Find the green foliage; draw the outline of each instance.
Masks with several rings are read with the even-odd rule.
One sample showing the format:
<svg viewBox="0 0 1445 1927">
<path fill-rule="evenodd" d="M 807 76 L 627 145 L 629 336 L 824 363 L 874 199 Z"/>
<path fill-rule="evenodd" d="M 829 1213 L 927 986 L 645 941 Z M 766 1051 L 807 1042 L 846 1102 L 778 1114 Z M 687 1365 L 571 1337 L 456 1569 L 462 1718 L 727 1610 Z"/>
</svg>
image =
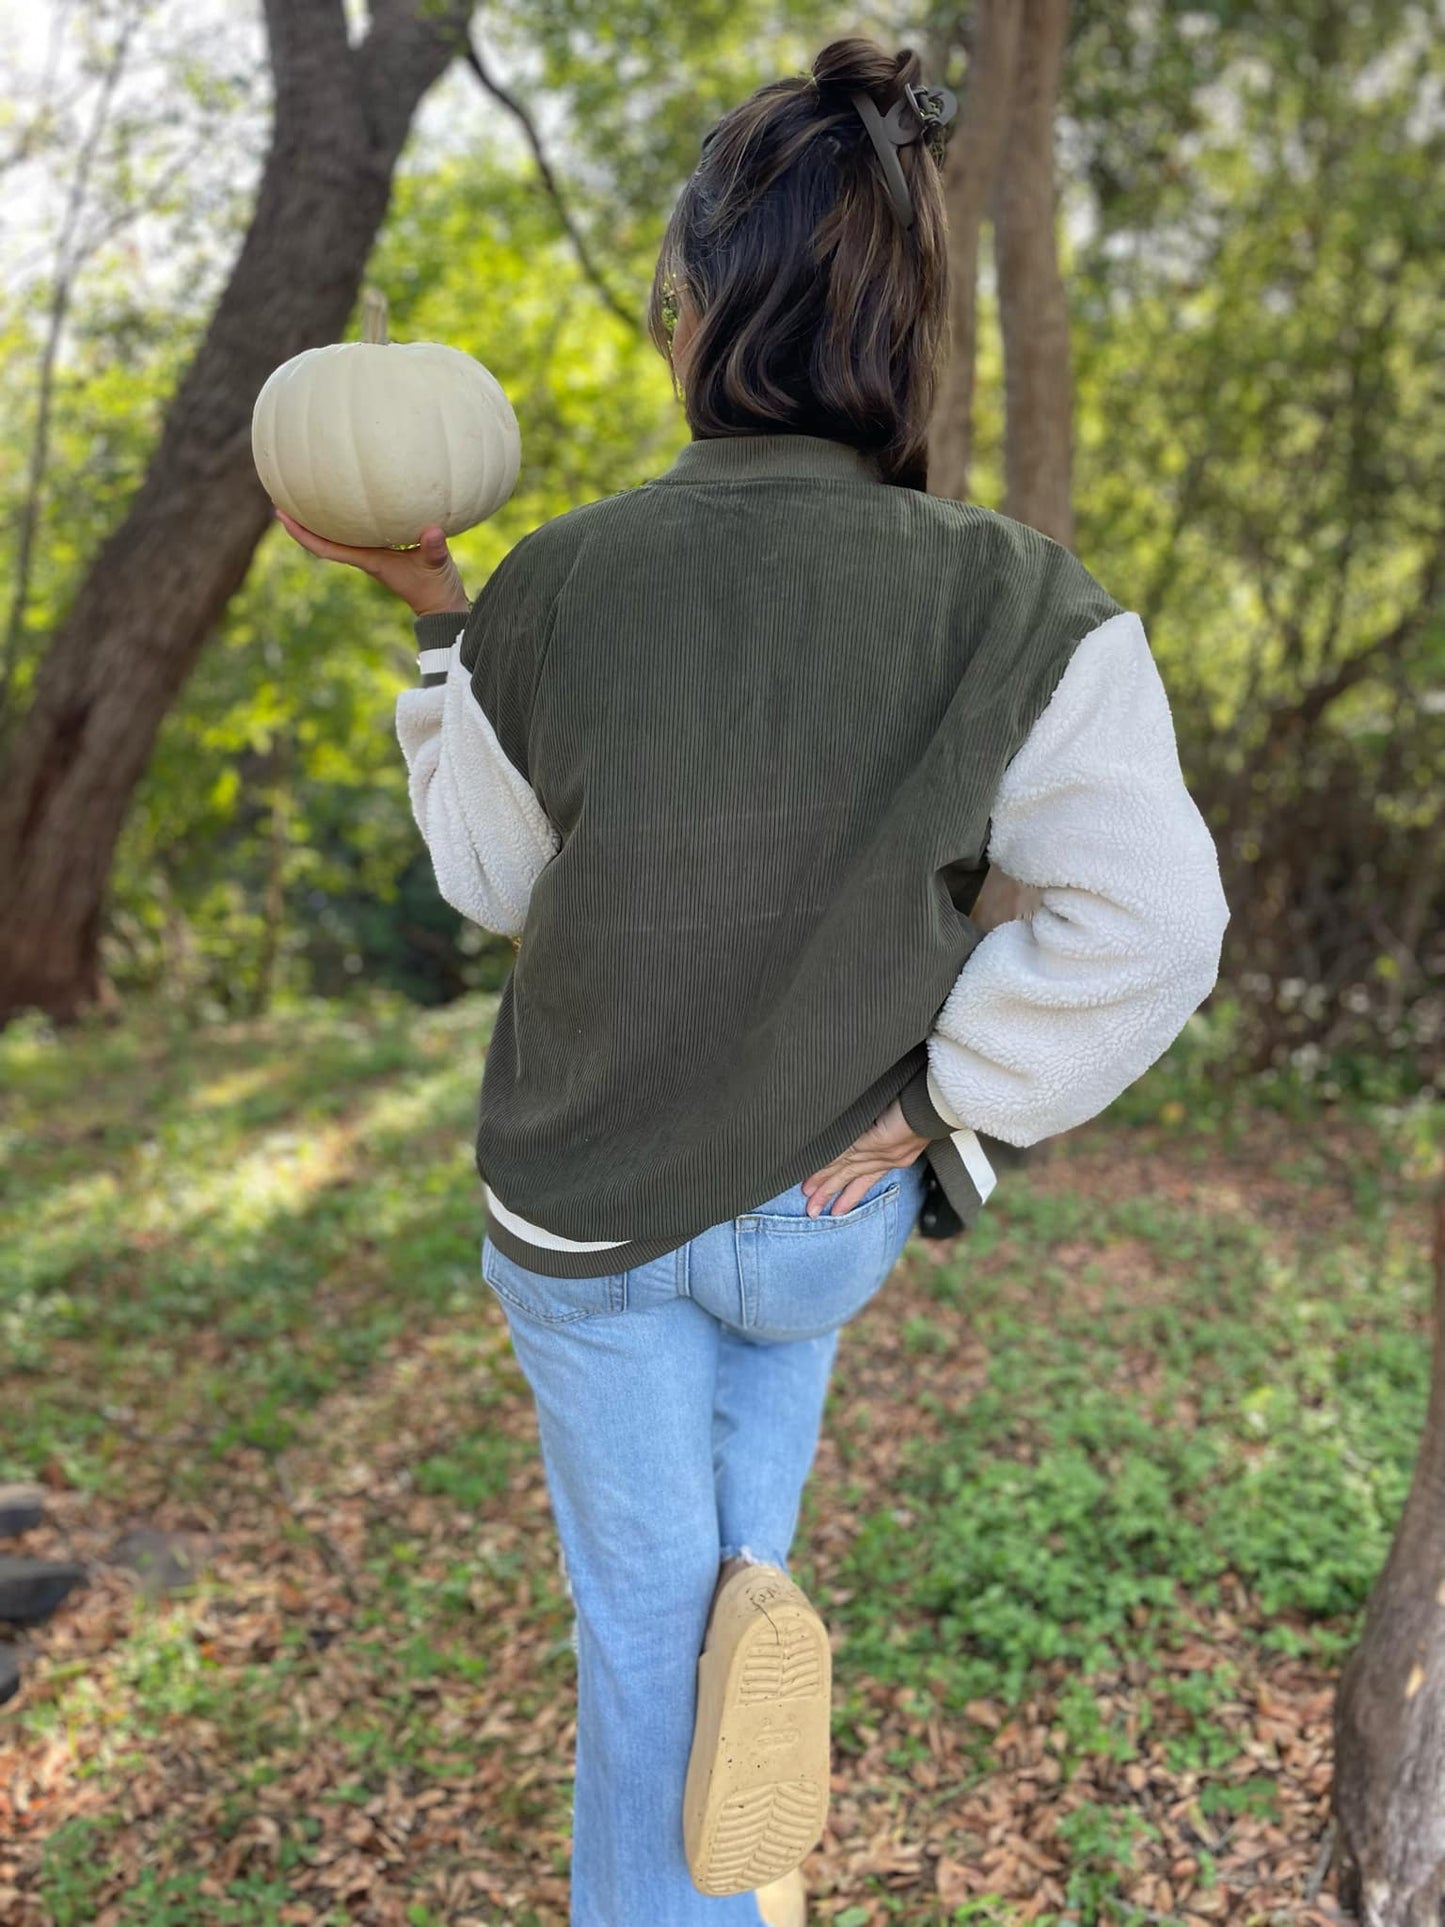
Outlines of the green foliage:
<svg viewBox="0 0 1445 1927">
<path fill-rule="evenodd" d="M 1429 1357 L 1417 1330 L 1427 1299 L 1423 1253 L 1386 1237 L 1396 1179 L 1359 1204 L 1353 1238 L 1307 1237 L 1287 1267 L 1253 1222 L 1186 1211 L 1144 1194 L 1108 1203 L 1015 1180 L 988 1208 L 994 1236 L 938 1270 L 935 1298 L 963 1309 L 989 1356 L 985 1381 L 910 1446 L 906 1509 L 873 1512 L 859 1522 L 846 1566 L 859 1596 L 846 1664 L 892 1685 L 927 1679 L 940 1707 L 957 1712 L 977 1698 L 1021 1699 L 1041 1676 L 1109 1674 L 1177 1635 L 1182 1600 L 1210 1601 L 1240 1583 L 1281 1637 L 1332 1652 L 1359 1611 L 1378 1572 L 1403 1501 L 1424 1415 Z M 1129 1757 L 1128 1743 L 1101 1723 L 1083 1687 L 1061 1699 L 1066 1751 Z M 1122 1239 L 1151 1250 L 1169 1289 L 1162 1298 L 1107 1287 L 1111 1249 Z M 1385 1169 L 1436 1169 L 1442 1124 L 1438 1105 L 1431 1114 L 1429 1158 L 1412 1166 L 1393 1110 L 1374 1113 L 1385 1131 L 1372 1160 Z M 1172 1742 L 1178 1757 L 1213 1771 L 1219 1735 L 1202 1719 L 1221 1682 L 1200 1680 L 1195 1736 Z M 1141 1111 L 1181 1085 L 1167 1060 L 1137 1086 Z M 1051 1264 L 1051 1252 L 1068 1240 L 1071 1273 Z M 1236 1112 L 1253 1097 L 1235 1089 Z"/>
<path fill-rule="evenodd" d="M 418 1028 L 410 1006 L 379 1000 L 363 1016 L 332 1005 L 309 1006 L 250 1028 L 199 1032 L 172 1015 L 144 1031 L 94 1031 L 66 1046 L 42 1025 L 14 1026 L 0 1042 L 6 1103 L 0 1118 L 0 1238 L 5 1248 L 0 1318 L 8 1369 L 30 1378 L 26 1396 L 0 1411 L 0 1463 L 23 1469 L 56 1452 L 78 1483 L 106 1488 L 124 1436 L 105 1411 L 124 1403 L 120 1385 L 144 1386 L 148 1422 L 163 1431 L 200 1396 L 203 1415 L 185 1476 L 202 1485 L 206 1458 L 245 1443 L 271 1453 L 289 1444 L 316 1401 L 365 1370 L 411 1319 L 471 1293 L 479 1228 L 470 1141 L 491 1003 L 460 1002 Z M 85 1346 L 111 1381 L 106 1397 L 46 1370 L 56 1344 Z M 317 1314 L 316 1283 L 341 1270 L 357 1283 L 356 1302 Z M 391 1274 L 414 1280 L 404 1298 L 383 1287 Z"/>
<path fill-rule="evenodd" d="M 6 507 L 5 562 L 19 564 L 20 534 L 41 413 L 42 369 L 55 349 L 47 444 L 37 503 L 37 534 L 17 637 L 14 693 L 22 700 L 31 686 L 44 641 L 143 475 L 179 374 L 196 344 L 246 228 L 264 129 L 267 75 L 257 20 L 243 8 L 207 18 L 173 0 L 145 0 L 145 4 L 26 9 L 27 16 L 53 15 L 41 32 L 8 28 L 6 83 L 0 105 L 6 140 L 6 208 L 0 227 L 0 369 L 0 500 Z M 8 627 L 15 585 L 8 567 L 0 571 L 0 622 Z"/>
<path fill-rule="evenodd" d="M 72 1819 L 59 1828 L 47 1843 L 42 1861 L 41 1886 L 54 1927 L 88 1927 L 95 1917 L 95 1904 L 110 1875 L 104 1859 L 105 1841 L 116 1822 L 104 1820 Z"/>
<path fill-rule="evenodd" d="M 1129 1872 L 1136 1843 L 1157 1836 L 1157 1831 L 1138 1811 L 1089 1804 L 1073 1810 L 1059 1822 L 1059 1839 L 1069 1850 L 1073 1860 L 1066 1891 L 1069 1905 L 1076 1910 L 1080 1927 L 1091 1927 L 1105 1917 L 1102 1910 L 1115 1896 L 1120 1875 Z"/>
<path fill-rule="evenodd" d="M 353 1467 L 428 1407 L 401 1491 L 367 1493 L 355 1601 L 340 1632 L 310 1609 L 281 1618 L 273 1649 L 213 1656 L 207 1631 L 250 1609 L 222 1572 L 164 1607 L 136 1611 L 105 1656 L 56 1666 L 17 1717 L 30 1737 L 87 1735 L 89 1769 L 109 1789 L 202 1730 L 223 1839 L 265 1813 L 276 1822 L 274 1858 L 201 1895 L 182 1843 L 147 1831 L 145 1863 L 118 1898 L 119 1838 L 109 1819 L 69 1819 L 48 1840 L 38 1885 L 50 1918 L 82 1927 L 104 1902 L 125 1925 L 278 1922 L 328 1809 L 365 1809 L 388 1783 L 467 1787 L 479 1773 L 472 1728 L 450 1724 L 461 1701 L 493 1713 L 514 1630 L 496 1626 L 526 1593 L 527 1693 L 506 1684 L 515 1733 L 568 1681 L 570 1606 L 523 1513 L 541 1498 L 534 1432 L 502 1327 L 481 1315 L 477 1263 L 480 1211 L 468 1140 L 493 998 L 421 1012 L 395 997 L 196 1027 L 162 1004 L 121 1026 L 95 1019 L 63 1035 L 32 1019 L 0 1038 L 0 1481 L 51 1462 L 78 1487 L 131 1503 L 139 1461 L 185 1503 L 251 1502 L 287 1444 L 350 1491 Z M 1188 1780 L 1210 1825 L 1279 1813 L 1268 1769 L 1242 1753 L 1238 1705 L 1249 1676 L 1280 1649 L 1331 1662 L 1350 1644 L 1404 1497 L 1426 1402 L 1429 1281 L 1417 1225 L 1445 1132 L 1438 1105 L 1420 1154 L 1413 1121 L 1388 1102 L 1335 1121 L 1379 1182 L 1343 1217 L 1338 1169 L 1311 1156 L 1310 1134 L 1268 1119 L 1291 1217 L 1220 1203 L 1230 1168 L 1192 1200 L 1017 1173 L 930 1280 L 937 1288 L 893 1355 L 917 1376 L 903 1457 L 885 1486 L 868 1460 L 897 1390 L 861 1331 L 840 1348 L 828 1428 L 843 1464 L 824 1609 L 842 1637 L 833 1675 L 840 1770 L 885 1697 L 901 1711 L 888 1769 L 905 1778 L 925 1750 L 911 1726 L 937 1712 L 987 1769 L 990 1730 L 967 1710 L 1050 1698 L 1048 1749 L 1066 1793 L 1057 1843 L 1067 1900 L 1053 1927 L 1131 1923 L 1130 1881 L 1155 1841 L 1135 1805 L 1086 1797 L 1096 1763 L 1122 1769 L 1142 1758 Z M 1203 1046 L 1140 1081 L 1137 1118 L 1101 1124 L 1124 1160 L 1180 1128 L 1156 1119 L 1174 1101 L 1196 1116 L 1207 1086 Z M 564 1809 L 567 1789 L 546 1776 L 491 1774 L 486 1824 L 503 1854 Z M 327 1730 L 341 1776 L 290 1809 L 262 1796 L 314 1754 L 322 1630 L 344 1695 Z M 1201 1663 L 1187 1649 L 1224 1609 L 1237 1623 L 1226 1655 Z M 1016 1927 L 1014 1903 L 979 1895 L 953 1920 Z M 1241 1081 L 1218 1133 L 1251 1127 L 1254 1093 Z M 938 1397 L 968 1344 L 969 1396 Z M 1215 1157 L 1215 1131 L 1200 1128 L 1190 1150 Z M 799 1547 L 820 1524 L 809 1489 Z"/>
<path fill-rule="evenodd" d="M 1226 949 L 1228 1027 L 1210 1032 L 1216 1067 L 1269 1068 L 1281 1112 L 1300 1117 L 1315 1096 L 1404 1100 L 1433 1086 L 1441 1032 L 1426 995 L 1441 883 L 1429 836 L 1445 730 L 1445 638 L 1428 589 L 1445 499 L 1445 377 L 1434 339 L 1440 223 L 1439 35 L 1412 1 L 1172 7 L 1080 0 L 1073 16 L 1059 146 L 1073 343 L 1079 552 L 1113 592 L 1144 615 L 1171 697 L 1186 773 L 1217 837 L 1234 915 Z M 532 104 L 573 223 L 607 287 L 594 286 L 509 114 L 461 68 L 447 78 L 408 153 L 369 277 L 387 290 L 398 337 L 447 339 L 479 356 L 508 387 L 523 426 L 523 475 L 503 513 L 456 545 L 473 590 L 525 529 L 662 468 L 687 433 L 659 359 L 638 330 L 665 215 L 710 123 L 757 83 L 795 72 L 837 30 L 912 41 L 954 85 L 967 73 L 956 8 L 929 4 L 906 20 L 871 5 L 845 23 L 804 0 L 524 7 L 511 0 L 485 17 L 486 60 Z M 408 809 L 392 707 L 414 676 L 406 613 L 360 577 L 313 561 L 270 534 L 163 731 L 122 840 L 111 896 L 106 964 L 123 990 L 155 989 L 209 1019 L 368 983 L 428 1004 L 501 985 L 510 952 L 440 903 Z M 170 29 L 162 7 L 147 14 L 160 85 L 124 104 L 100 149 L 57 369 L 50 454 L 15 692 L 24 700 L 51 626 L 136 485 L 247 215 L 265 107 L 255 21 L 210 40 Z M 51 283 L 31 260 L 0 316 L 0 503 L 19 527 Z M 1002 498 L 1003 362 L 986 264 L 977 399 L 977 494 L 995 506 Z M 69 180 L 83 133 L 78 113 L 15 100 L 10 109 L 34 162 Z M 110 16 L 77 24 L 93 90 Z M 1200 1120 L 1222 1108 L 1211 1085 Z"/>
<path fill-rule="evenodd" d="M 1169 689 L 1185 770 L 1218 840 L 1233 919 L 1226 950 L 1247 1061 L 1316 1073 L 1321 1050 L 1394 1063 L 1417 1087 L 1442 1073 L 1436 975 L 1444 877 L 1431 835 L 1445 741 L 1445 634 L 1438 594 L 1445 533 L 1445 368 L 1438 351 L 1438 266 L 1445 225 L 1437 184 L 1445 146 L 1436 109 L 1445 55 L 1427 10 L 1401 0 L 1367 8 L 1326 0 L 1293 7 L 1139 8 L 1098 0 L 1079 10 L 1066 83 L 1076 169 L 1070 187 L 1080 553 L 1145 619 Z"/>
<path fill-rule="evenodd" d="M 481 1502 L 504 1492 L 514 1477 L 519 1453 L 516 1440 L 484 1434 L 457 1441 L 455 1448 L 443 1457 L 433 1457 L 418 1463 L 414 1475 L 418 1490 L 426 1494 L 447 1494 L 466 1510 L 475 1510 Z"/>
<path fill-rule="evenodd" d="M 416 680 L 407 612 L 360 577 L 303 556 L 278 532 L 268 537 L 165 728 L 126 827 L 113 881 L 106 965 L 121 989 L 161 988 L 180 1006 L 215 1017 L 263 1008 L 277 995 L 338 994 L 360 977 L 426 1003 L 499 986 L 512 952 L 440 902 L 410 814 L 393 721 L 395 697 Z M 401 171 L 370 277 L 387 291 L 396 339 L 444 339 L 476 355 L 503 381 L 523 425 L 523 469 L 515 495 L 494 520 L 454 545 L 473 593 L 517 537 L 540 522 L 664 468 L 686 435 L 663 365 L 638 325 L 668 199 L 695 158 L 704 123 L 760 80 L 805 63 L 824 13 L 802 7 L 705 3 L 679 10 L 648 5 L 597 15 L 504 8 L 486 23 L 505 65 L 534 68 L 555 109 L 548 150 L 566 182 L 569 214 L 602 264 L 621 319 L 590 283 L 508 115 L 460 70 L 449 79 L 449 138 L 426 134 Z M 95 192 L 122 228 L 147 213 L 187 272 L 178 287 L 135 273 L 134 250 L 99 249 L 74 284 L 55 403 L 41 537 L 16 688 L 25 699 L 46 634 L 140 478 L 244 209 L 259 131 L 241 57 L 226 36 L 208 48 L 181 36 L 155 51 L 177 94 L 175 113 L 138 108 L 95 160 Z M 0 502 L 23 497 L 48 286 L 33 274 L 0 324 L 0 363 L 11 375 L 0 401 Z M 177 181 L 152 192 L 172 125 L 207 152 L 194 180 L 213 197 L 203 216 Z M 73 165 L 77 129 L 56 128 L 56 165 Z"/>
<path fill-rule="evenodd" d="M 276 989 L 334 994 L 358 975 L 428 1003 L 499 984 L 512 955 L 506 942 L 475 930 L 439 900 L 409 809 L 393 718 L 396 695 L 416 681 L 408 613 L 363 577 L 307 557 L 278 531 L 266 539 L 245 586 L 166 727 L 121 848 L 111 968 L 123 984 L 163 984 L 183 1002 L 204 994 L 216 1011 L 245 1011 Z M 680 436 L 656 352 L 596 303 L 568 249 L 557 242 L 549 209 L 515 170 L 475 157 L 403 177 L 371 277 L 388 292 L 395 339 L 444 339 L 476 355 L 503 381 L 523 423 L 523 471 L 516 494 L 495 519 L 453 545 L 472 593 L 520 533 L 584 500 L 631 484 L 665 463 Z M 284 907 L 279 931 L 267 928 L 267 887 Z"/>
</svg>

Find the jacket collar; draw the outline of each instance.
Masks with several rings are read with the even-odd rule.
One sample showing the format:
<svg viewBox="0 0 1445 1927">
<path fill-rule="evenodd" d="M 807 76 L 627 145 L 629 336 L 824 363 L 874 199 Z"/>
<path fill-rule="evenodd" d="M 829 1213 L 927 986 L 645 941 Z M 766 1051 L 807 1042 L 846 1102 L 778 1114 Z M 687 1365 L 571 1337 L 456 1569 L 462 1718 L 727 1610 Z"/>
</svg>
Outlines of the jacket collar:
<svg viewBox="0 0 1445 1927">
<path fill-rule="evenodd" d="M 655 479 L 664 482 L 765 479 L 788 477 L 883 482 L 874 458 L 848 443 L 809 435 L 783 432 L 697 438 L 685 445 L 671 466 Z"/>
</svg>

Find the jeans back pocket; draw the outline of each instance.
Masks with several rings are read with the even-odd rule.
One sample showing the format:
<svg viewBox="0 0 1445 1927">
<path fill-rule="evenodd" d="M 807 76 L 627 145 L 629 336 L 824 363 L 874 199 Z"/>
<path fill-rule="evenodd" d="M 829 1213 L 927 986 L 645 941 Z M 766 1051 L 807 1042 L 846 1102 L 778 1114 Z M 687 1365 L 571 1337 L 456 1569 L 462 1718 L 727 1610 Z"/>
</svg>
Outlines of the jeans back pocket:
<svg viewBox="0 0 1445 1927">
<path fill-rule="evenodd" d="M 779 1340 L 820 1336 L 854 1317 L 883 1285 L 891 1271 L 903 1239 L 899 1235 L 901 1182 L 897 1174 L 885 1174 L 874 1189 L 850 1210 L 837 1216 L 827 1211 L 809 1218 L 800 1187 L 769 1202 L 790 1207 L 784 1210 L 765 1209 L 740 1215 L 734 1222 L 744 1328 L 757 1338 Z"/>
<path fill-rule="evenodd" d="M 481 1266 L 483 1278 L 505 1305 L 545 1324 L 559 1324 L 626 1309 L 626 1273 L 578 1278 L 553 1277 L 531 1271 L 502 1253 L 487 1235 L 483 1240 Z"/>
</svg>

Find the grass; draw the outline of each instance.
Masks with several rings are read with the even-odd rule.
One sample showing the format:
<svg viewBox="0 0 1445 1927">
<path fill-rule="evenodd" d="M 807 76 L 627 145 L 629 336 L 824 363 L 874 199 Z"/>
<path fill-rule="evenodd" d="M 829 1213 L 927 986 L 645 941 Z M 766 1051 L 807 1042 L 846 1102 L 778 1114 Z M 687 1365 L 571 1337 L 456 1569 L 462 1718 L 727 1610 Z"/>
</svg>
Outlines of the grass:
<svg viewBox="0 0 1445 1927">
<path fill-rule="evenodd" d="M 486 1032 L 473 1009 L 415 1022 L 404 1007 L 362 1018 L 326 1010 L 201 1034 L 96 1031 L 72 1043 L 47 1043 L 33 1031 L 6 1042 L 0 1229 L 7 1261 L 0 1309 L 11 1371 L 25 1375 L 27 1395 L 0 1413 L 0 1456 L 22 1466 L 55 1458 L 75 1485 L 105 1493 L 129 1411 L 143 1408 L 148 1432 L 182 1431 L 198 1465 L 240 1443 L 281 1449 L 323 1397 L 363 1372 L 413 1323 L 435 1317 L 474 1292 L 478 1205 L 463 1116 L 474 1103 Z"/>
<path fill-rule="evenodd" d="M 494 998 L 444 1008 L 311 1006 L 255 1022 L 188 1031 L 160 1013 L 58 1036 L 32 1022 L 0 1037 L 0 1478 L 44 1478 L 52 1510 L 32 1549 L 79 1552 L 92 1580 L 30 1644 L 24 1690 L 0 1730 L 0 1914 L 24 1927 L 490 1922 L 557 1927 L 565 1920 L 574 1662 L 529 1401 L 476 1262 L 482 1221 L 469 1137 Z M 952 1247 L 911 1243 L 893 1280 L 845 1336 L 795 1561 L 835 1632 L 835 1793 L 829 1833 L 808 1866 L 819 1921 L 1142 1927 L 1146 1921 L 1298 1921 L 1328 1793 L 1328 1698 L 1406 1493 L 1427 1391 L 1429 1315 L 1424 1203 L 1441 1170 L 1442 1112 L 1367 1065 L 1331 1068 L 1337 1102 L 1286 1076 L 1236 1090 L 1223 1073 L 1219 1030 L 1201 1022 L 1103 1119 L 1002 1183 L 975 1231 Z M 201 1582 L 167 1601 L 139 1597 L 106 1556 L 116 1532 L 138 1517 L 195 1537 L 205 1550 Z"/>
</svg>

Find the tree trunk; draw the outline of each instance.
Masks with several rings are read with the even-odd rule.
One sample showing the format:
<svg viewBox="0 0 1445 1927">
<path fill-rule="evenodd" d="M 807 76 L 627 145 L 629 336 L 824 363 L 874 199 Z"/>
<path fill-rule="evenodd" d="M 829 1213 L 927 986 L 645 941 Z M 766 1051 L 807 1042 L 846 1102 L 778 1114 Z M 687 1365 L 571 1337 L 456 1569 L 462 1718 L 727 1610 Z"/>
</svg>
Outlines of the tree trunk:
<svg viewBox="0 0 1445 1927">
<path fill-rule="evenodd" d="M 349 46 L 342 0 L 266 0 L 276 100 L 272 139 L 249 232 L 200 348 L 175 396 L 146 476 L 120 525 L 98 553 L 42 663 L 34 696 L 0 780 L 0 1020 L 31 1004 L 64 1019 L 95 998 L 98 990 L 98 945 L 107 879 L 123 817 L 165 715 L 247 567 L 272 512 L 251 464 L 249 425 L 254 399 L 269 372 L 288 357 L 340 335 L 389 200 L 391 176 L 418 102 L 464 43 L 470 0 L 373 0 L 371 30 L 360 47 Z"/>
<path fill-rule="evenodd" d="M 976 304 L 980 231 L 998 171 L 1008 125 L 1018 59 L 1021 6 L 1018 0 L 978 0 L 966 79 L 957 128 L 948 142 L 944 186 L 949 235 L 950 277 L 950 353 L 932 419 L 929 450 L 929 492 L 962 500 L 967 498 L 972 449 L 972 406 L 976 369 Z"/>
<path fill-rule="evenodd" d="M 1067 34 L 1069 0 L 1023 0 L 1020 50 L 1008 128 L 994 202 L 995 245 L 1005 362 L 1007 416 L 1005 513 L 1036 528 L 1066 546 L 1072 546 L 1071 459 L 1072 391 L 1067 304 L 1057 259 L 1054 118 Z"/>
<path fill-rule="evenodd" d="M 1445 1884 L 1445 1805 L 1439 1794 L 1445 1779 L 1445 1192 L 1443 1187 L 1436 1200 L 1434 1248 L 1434 1345 L 1429 1403 L 1412 1485 L 1388 1557 L 1368 1606 L 1361 1641 L 1343 1670 L 1336 1699 L 1333 1807 L 1342 1895 L 1369 1927 L 1437 1927 Z"/>
</svg>

